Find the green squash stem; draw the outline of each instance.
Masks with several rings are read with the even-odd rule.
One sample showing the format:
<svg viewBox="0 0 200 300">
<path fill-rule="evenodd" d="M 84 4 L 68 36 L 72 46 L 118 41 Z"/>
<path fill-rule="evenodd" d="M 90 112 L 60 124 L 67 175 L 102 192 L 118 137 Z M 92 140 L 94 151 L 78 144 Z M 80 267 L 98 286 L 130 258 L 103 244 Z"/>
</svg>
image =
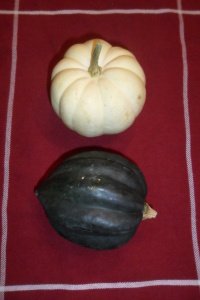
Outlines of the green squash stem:
<svg viewBox="0 0 200 300">
<path fill-rule="evenodd" d="M 102 69 L 98 64 L 100 54 L 102 47 L 102 45 L 97 41 L 94 46 L 94 49 L 92 53 L 90 65 L 88 69 L 89 74 L 90 72 L 91 77 L 95 77 L 100 75 L 101 73 L 101 69 Z"/>
<path fill-rule="evenodd" d="M 148 203 L 145 203 L 143 213 L 143 219 L 141 220 L 145 220 L 149 219 L 154 218 L 157 216 L 157 213 L 153 208 L 152 209 Z"/>
</svg>

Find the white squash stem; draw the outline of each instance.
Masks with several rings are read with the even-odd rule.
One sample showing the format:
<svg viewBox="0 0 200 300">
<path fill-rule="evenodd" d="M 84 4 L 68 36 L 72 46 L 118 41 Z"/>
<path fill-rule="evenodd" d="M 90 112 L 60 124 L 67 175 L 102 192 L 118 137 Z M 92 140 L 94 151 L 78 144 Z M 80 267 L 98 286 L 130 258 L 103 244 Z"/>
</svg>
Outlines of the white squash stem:
<svg viewBox="0 0 200 300">
<path fill-rule="evenodd" d="M 100 75 L 101 73 L 101 67 L 98 65 L 99 57 L 102 47 L 102 45 L 97 41 L 94 46 L 94 49 L 92 53 L 90 65 L 88 69 L 89 74 L 90 72 L 91 77 L 95 77 Z"/>
<path fill-rule="evenodd" d="M 145 220 L 155 218 L 157 216 L 157 212 L 152 208 L 150 206 L 148 203 L 145 203 L 143 213 L 143 219 L 141 220 Z"/>
</svg>

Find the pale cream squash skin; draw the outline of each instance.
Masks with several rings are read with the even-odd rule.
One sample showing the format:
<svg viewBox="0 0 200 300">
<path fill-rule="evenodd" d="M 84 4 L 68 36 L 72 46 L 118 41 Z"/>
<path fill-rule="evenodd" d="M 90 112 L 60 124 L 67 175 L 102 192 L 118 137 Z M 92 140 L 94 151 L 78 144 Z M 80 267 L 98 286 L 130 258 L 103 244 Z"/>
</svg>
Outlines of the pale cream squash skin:
<svg viewBox="0 0 200 300">
<path fill-rule="evenodd" d="M 125 130 L 131 125 L 142 110 L 146 98 L 145 79 L 145 75 L 140 65 L 133 54 L 127 50 L 120 47 L 113 47 L 104 40 L 99 39 L 97 40 L 90 40 L 82 44 L 76 44 L 70 47 L 65 54 L 63 59 L 57 63 L 52 72 L 51 97 L 52 106 L 56 113 L 69 128 L 86 137 L 93 137 L 105 134 L 114 134 L 119 133 Z M 101 68 L 101 74 L 93 77 L 88 71 L 95 43 L 102 45 L 98 61 L 98 64 Z"/>
</svg>

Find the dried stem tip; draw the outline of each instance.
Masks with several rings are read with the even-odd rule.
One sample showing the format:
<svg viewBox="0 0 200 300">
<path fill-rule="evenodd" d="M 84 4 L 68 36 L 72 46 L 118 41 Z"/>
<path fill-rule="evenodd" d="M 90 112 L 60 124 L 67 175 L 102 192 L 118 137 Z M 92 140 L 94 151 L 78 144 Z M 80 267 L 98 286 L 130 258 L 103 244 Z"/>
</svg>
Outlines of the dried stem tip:
<svg viewBox="0 0 200 300">
<path fill-rule="evenodd" d="M 157 212 L 148 205 L 150 204 L 145 203 L 144 207 L 143 216 L 143 220 L 154 218 L 157 216 Z"/>
<path fill-rule="evenodd" d="M 100 54 L 102 47 L 102 45 L 98 42 L 97 41 L 94 47 L 94 49 L 92 53 L 90 65 L 88 69 L 89 74 L 90 72 L 91 77 L 99 76 L 101 73 L 101 68 L 98 64 Z"/>
</svg>

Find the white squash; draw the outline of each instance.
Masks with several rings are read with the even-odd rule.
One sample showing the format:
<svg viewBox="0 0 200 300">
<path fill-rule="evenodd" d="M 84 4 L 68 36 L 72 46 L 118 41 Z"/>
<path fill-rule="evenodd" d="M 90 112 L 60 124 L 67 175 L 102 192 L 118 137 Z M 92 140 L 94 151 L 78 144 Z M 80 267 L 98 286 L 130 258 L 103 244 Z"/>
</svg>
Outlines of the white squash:
<svg viewBox="0 0 200 300">
<path fill-rule="evenodd" d="M 142 110 L 146 98 L 145 79 L 145 75 L 140 65 L 133 54 L 127 50 L 120 47 L 113 47 L 106 41 L 100 39 L 90 40 L 82 44 L 76 44 L 70 47 L 65 54 L 63 59 L 57 63 L 52 72 L 51 99 L 53 108 L 57 114 L 62 120 L 66 126 L 84 136 L 91 137 L 107 134 L 115 134 L 123 131 L 131 125 Z"/>
</svg>

